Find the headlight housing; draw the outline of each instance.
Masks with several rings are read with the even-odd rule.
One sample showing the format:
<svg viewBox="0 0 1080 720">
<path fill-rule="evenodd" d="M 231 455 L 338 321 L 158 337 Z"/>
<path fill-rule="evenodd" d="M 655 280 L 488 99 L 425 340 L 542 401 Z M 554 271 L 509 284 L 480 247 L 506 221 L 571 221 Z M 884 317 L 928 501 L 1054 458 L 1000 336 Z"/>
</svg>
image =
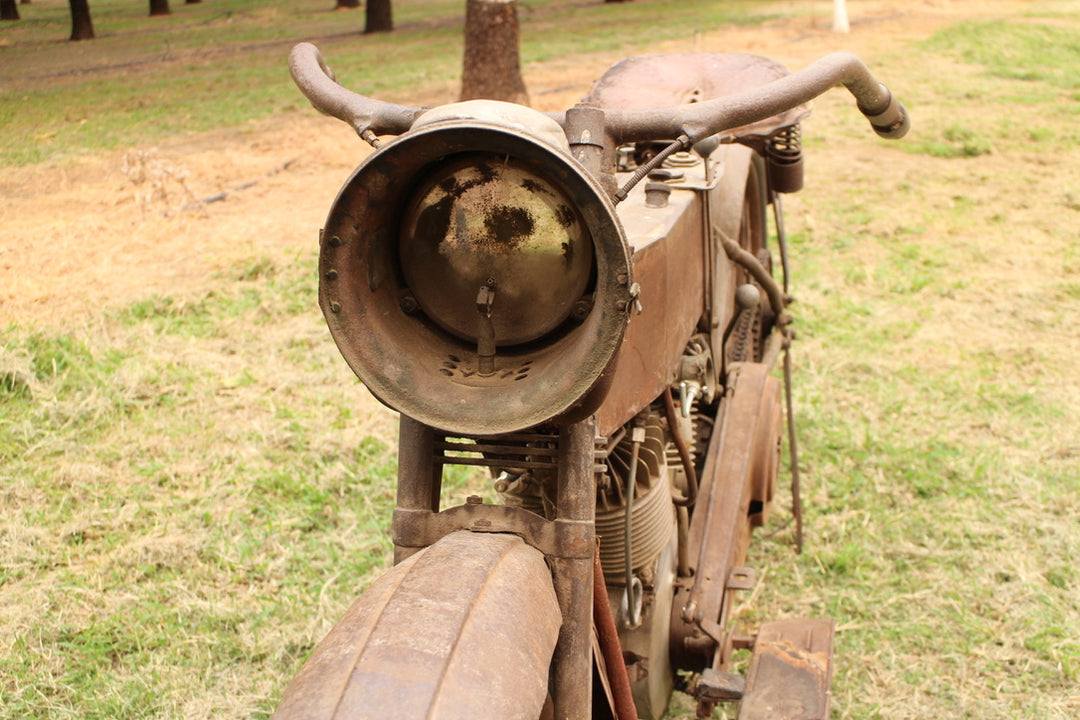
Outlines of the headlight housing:
<svg viewBox="0 0 1080 720">
<path fill-rule="evenodd" d="M 338 348 L 358 377 L 385 405 L 429 425 L 454 434 L 479 435 L 521 430 L 561 417 L 579 417 L 594 411 L 627 322 L 631 281 L 629 251 L 610 200 L 592 177 L 571 157 L 560 127 L 547 117 L 525 107 L 490 101 L 475 101 L 437 108 L 420 119 L 411 130 L 373 153 L 349 178 L 332 207 L 322 235 L 320 259 L 320 302 Z M 493 356 L 484 367 L 485 344 Z"/>
</svg>

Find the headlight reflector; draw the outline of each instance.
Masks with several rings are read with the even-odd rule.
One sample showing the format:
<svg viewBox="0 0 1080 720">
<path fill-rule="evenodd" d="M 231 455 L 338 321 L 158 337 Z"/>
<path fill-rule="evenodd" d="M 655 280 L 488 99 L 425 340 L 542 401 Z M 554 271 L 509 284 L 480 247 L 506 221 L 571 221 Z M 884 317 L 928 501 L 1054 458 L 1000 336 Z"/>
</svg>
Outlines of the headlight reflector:
<svg viewBox="0 0 1080 720">
<path fill-rule="evenodd" d="M 406 283 L 427 316 L 447 332 L 468 342 L 477 341 L 479 316 L 476 305 L 479 288 L 487 285 L 496 295 L 491 314 L 497 346 L 512 346 L 538 339 L 562 324 L 590 283 L 593 261 L 592 242 L 571 200 L 562 191 L 525 163 L 490 154 L 466 153 L 433 168 L 421 182 L 405 211 L 400 238 L 400 263 Z"/>
</svg>

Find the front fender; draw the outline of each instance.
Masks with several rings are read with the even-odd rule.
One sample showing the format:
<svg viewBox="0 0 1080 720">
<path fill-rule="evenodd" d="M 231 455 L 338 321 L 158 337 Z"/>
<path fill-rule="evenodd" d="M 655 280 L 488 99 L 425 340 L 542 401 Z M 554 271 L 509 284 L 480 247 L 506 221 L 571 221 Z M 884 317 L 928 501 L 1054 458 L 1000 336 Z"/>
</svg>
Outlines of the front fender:
<svg viewBox="0 0 1080 720">
<path fill-rule="evenodd" d="M 547 696 L 548 670 L 562 621 L 545 556 L 514 535 L 461 532 L 451 534 L 391 569 L 362 594 L 317 648 L 287 690 L 272 720 L 380 720 L 393 719 L 470 720 L 482 717 L 537 720 Z"/>
</svg>

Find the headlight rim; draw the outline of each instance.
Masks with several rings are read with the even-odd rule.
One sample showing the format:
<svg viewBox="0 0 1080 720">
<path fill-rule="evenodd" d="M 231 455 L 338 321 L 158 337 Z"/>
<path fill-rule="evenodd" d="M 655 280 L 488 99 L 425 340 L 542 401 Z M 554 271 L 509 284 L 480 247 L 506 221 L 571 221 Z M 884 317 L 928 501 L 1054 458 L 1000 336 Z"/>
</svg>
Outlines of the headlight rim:
<svg viewBox="0 0 1080 720">
<path fill-rule="evenodd" d="M 347 363 L 377 398 L 390 407 L 438 429 L 457 434 L 478 435 L 523 430 L 571 413 L 579 415 L 594 411 L 581 403 L 600 404 L 593 389 L 614 360 L 627 323 L 632 273 L 629 248 L 612 203 L 596 181 L 571 157 L 520 131 L 478 121 L 456 120 L 428 125 L 394 139 L 369 156 L 343 186 L 328 216 L 321 244 L 319 301 L 334 339 Z M 499 354 L 504 360 L 525 362 L 528 355 L 545 357 L 542 364 L 534 356 L 524 377 L 515 375 L 500 387 L 497 380 L 488 385 L 447 374 L 445 355 L 446 339 L 402 310 L 403 279 L 397 276 L 393 262 L 401 205 L 409 196 L 407 189 L 427 165 L 441 158 L 477 149 L 506 154 L 539 164 L 575 203 L 593 241 L 596 280 L 593 309 L 580 326 L 556 339 L 542 352 L 532 346 Z M 553 354 L 566 358 L 561 378 L 547 377 L 544 373 L 559 374 L 559 363 L 550 361 Z"/>
</svg>

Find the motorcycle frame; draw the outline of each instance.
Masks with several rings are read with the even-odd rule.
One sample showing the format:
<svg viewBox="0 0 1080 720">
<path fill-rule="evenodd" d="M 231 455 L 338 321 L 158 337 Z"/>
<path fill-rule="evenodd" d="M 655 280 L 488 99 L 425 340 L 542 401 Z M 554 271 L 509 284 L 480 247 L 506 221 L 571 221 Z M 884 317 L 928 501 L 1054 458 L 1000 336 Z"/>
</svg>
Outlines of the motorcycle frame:
<svg viewBox="0 0 1080 720">
<path fill-rule="evenodd" d="M 595 552 L 595 424 L 591 418 L 558 427 L 558 468 L 556 516 L 552 521 L 518 508 L 474 502 L 440 510 L 441 471 L 443 463 L 436 461 L 437 430 L 402 415 L 399 424 L 399 463 L 397 505 L 393 515 L 392 531 L 396 564 L 455 530 L 516 534 L 545 554 L 552 571 L 553 583 L 563 619 L 552 663 L 550 683 L 556 718 L 586 718 L 580 711 L 591 707 L 592 673 L 591 633 L 593 612 L 593 560 Z"/>
<path fill-rule="evenodd" d="M 593 418 L 558 425 L 557 496 L 555 517 L 551 521 L 516 507 L 481 504 L 476 496 L 464 505 L 440 508 L 442 466 L 449 463 L 445 434 L 403 414 L 399 422 L 399 462 L 397 503 L 393 515 L 392 531 L 396 564 L 454 531 L 516 533 L 547 557 L 563 620 L 551 667 L 550 685 L 556 718 L 591 718 L 593 680 L 591 631 L 593 620 L 596 478 L 605 468 L 597 462 L 597 442 L 605 440 L 671 386 L 688 338 L 704 327 L 720 336 L 733 315 L 731 283 L 714 275 L 714 270 L 731 276 L 736 264 L 725 256 L 716 236 L 736 237 L 742 216 L 745 184 L 756 181 L 752 172 L 759 154 L 746 147 L 729 147 L 722 180 L 691 189 L 692 196 L 665 232 L 634 248 L 635 277 L 642 283 L 642 296 L 653 299 L 648 308 L 666 321 L 630 323 L 619 354 L 645 361 L 620 364 L 617 357 L 610 390 Z M 744 581 L 749 571 L 739 565 L 749 538 L 748 512 L 754 475 L 749 459 L 759 452 L 752 423 L 760 409 L 740 406 L 724 415 L 751 421 L 731 438 L 720 438 L 710 446 L 703 478 L 709 484 L 716 475 L 723 488 L 711 494 L 711 484 L 703 488 L 703 512 L 694 514 L 688 543 L 692 565 L 705 558 L 708 570 L 697 574 L 702 579 L 678 595 L 673 635 L 709 656 L 701 664 L 709 665 L 715 651 L 725 665 L 733 644 L 724 631 L 730 604 L 729 578 L 736 567 Z M 767 372 L 744 372 L 748 383 L 765 384 Z M 716 217 L 709 211 L 724 197 L 736 197 L 740 202 L 720 208 Z M 667 287 L 681 280 L 688 292 L 667 292 Z M 694 268 L 701 273 L 696 281 L 686 277 L 685 268 Z M 741 369 L 730 368 L 731 383 Z"/>
</svg>

